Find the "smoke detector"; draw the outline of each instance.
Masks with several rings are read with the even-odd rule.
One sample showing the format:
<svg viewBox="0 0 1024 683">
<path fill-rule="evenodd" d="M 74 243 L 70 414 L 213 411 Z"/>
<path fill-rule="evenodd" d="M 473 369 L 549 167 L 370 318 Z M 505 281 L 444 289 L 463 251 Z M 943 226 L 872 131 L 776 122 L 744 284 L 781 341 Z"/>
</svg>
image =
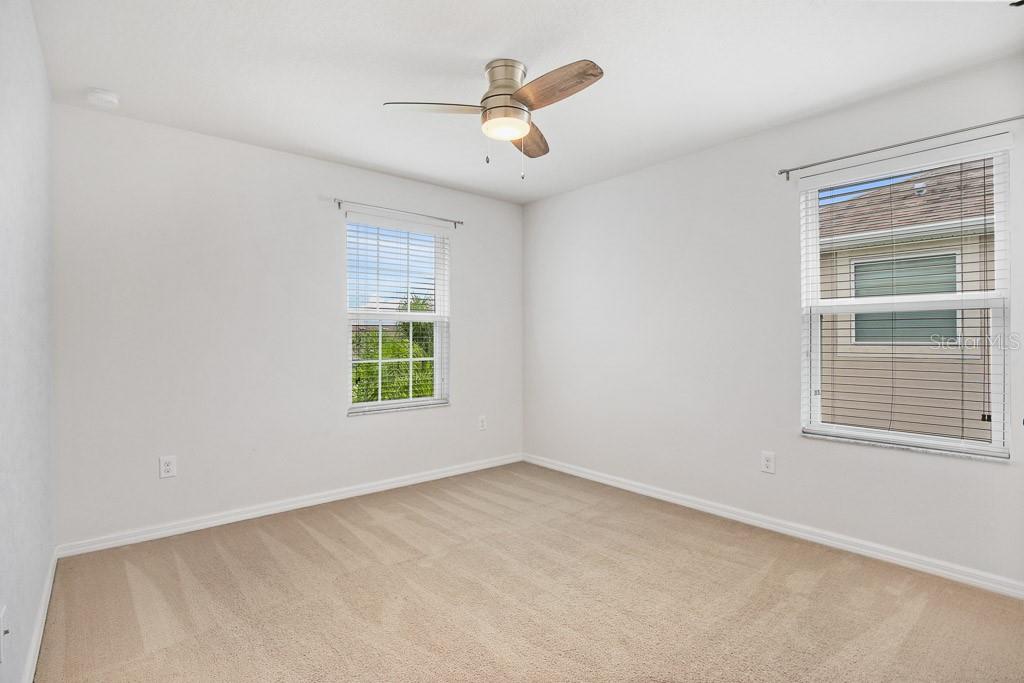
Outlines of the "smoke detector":
<svg viewBox="0 0 1024 683">
<path fill-rule="evenodd" d="M 86 91 L 86 99 L 90 105 L 102 109 L 111 110 L 116 109 L 119 105 L 119 94 L 108 90 L 97 88 L 91 88 Z"/>
</svg>

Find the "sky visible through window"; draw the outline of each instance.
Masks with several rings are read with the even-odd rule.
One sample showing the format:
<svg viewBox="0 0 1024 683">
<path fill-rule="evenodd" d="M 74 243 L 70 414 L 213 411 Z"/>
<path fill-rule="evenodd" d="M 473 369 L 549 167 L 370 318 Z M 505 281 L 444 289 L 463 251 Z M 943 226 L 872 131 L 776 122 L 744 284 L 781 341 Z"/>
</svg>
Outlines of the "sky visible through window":
<svg viewBox="0 0 1024 683">
<path fill-rule="evenodd" d="M 861 182 L 853 184 L 820 190 L 818 194 L 820 207 L 843 202 L 858 198 L 868 191 L 881 187 L 885 187 L 905 181 L 914 177 L 914 173 L 898 176 Z"/>
<path fill-rule="evenodd" d="M 432 234 L 414 233 L 349 223 L 347 236 L 348 308 L 354 310 L 406 311 L 410 310 L 435 311 L 436 240 Z"/>
</svg>

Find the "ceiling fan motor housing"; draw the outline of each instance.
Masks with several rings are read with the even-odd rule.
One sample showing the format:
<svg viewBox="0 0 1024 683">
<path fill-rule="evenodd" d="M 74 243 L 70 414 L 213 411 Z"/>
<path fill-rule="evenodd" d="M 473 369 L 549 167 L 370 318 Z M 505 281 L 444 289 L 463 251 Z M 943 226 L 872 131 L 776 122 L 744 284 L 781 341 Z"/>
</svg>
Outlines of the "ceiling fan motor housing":
<svg viewBox="0 0 1024 683">
<path fill-rule="evenodd" d="M 493 140 L 512 142 L 525 157 L 535 158 L 546 155 L 550 149 L 545 137 L 538 127 L 532 123 L 532 111 L 551 105 L 577 93 L 603 77 L 603 70 L 591 60 L 578 60 L 553 70 L 524 85 L 527 69 L 521 61 L 510 59 L 496 59 L 486 64 L 485 73 L 488 80 L 488 88 L 478 105 L 435 102 L 384 102 L 385 106 L 448 114 L 467 115 L 480 114 L 482 134 Z"/>
<path fill-rule="evenodd" d="M 485 71 L 490 86 L 480 102 L 482 108 L 481 121 L 483 125 L 493 119 L 506 118 L 517 119 L 529 124 L 531 119 L 530 112 L 526 106 L 510 96 L 524 84 L 527 69 L 523 63 L 512 59 L 496 59 L 486 64 Z"/>
</svg>

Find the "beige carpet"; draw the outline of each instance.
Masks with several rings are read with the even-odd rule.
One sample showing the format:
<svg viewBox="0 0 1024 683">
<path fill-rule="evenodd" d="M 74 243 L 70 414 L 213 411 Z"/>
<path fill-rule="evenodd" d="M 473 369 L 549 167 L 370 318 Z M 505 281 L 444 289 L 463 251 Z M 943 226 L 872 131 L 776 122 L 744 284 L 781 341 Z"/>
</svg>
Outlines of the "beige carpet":
<svg viewBox="0 0 1024 683">
<path fill-rule="evenodd" d="M 1024 681 L 1024 602 L 520 463 L 509 466 L 59 561 L 36 681 L 746 681 Z"/>
</svg>

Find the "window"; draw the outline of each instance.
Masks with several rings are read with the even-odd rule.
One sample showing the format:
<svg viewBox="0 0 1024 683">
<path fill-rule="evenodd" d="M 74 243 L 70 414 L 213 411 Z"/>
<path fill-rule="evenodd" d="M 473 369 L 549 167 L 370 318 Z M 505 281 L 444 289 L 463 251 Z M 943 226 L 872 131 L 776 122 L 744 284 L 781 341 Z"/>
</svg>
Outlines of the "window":
<svg viewBox="0 0 1024 683">
<path fill-rule="evenodd" d="M 950 292 L 957 292 L 957 254 L 891 259 L 875 259 L 853 263 L 854 293 L 855 297 Z M 937 339 L 948 341 L 958 337 L 958 315 L 956 310 L 947 310 L 903 313 L 903 322 L 897 325 L 891 313 L 855 313 L 855 342 L 862 343 L 899 341 L 903 343 L 930 343 Z"/>
<path fill-rule="evenodd" d="M 803 376 L 802 428 L 805 433 L 943 451 L 1008 457 L 1006 434 L 1006 350 L 1013 345 L 1008 338 L 1008 282 L 1005 214 L 1007 173 L 1006 153 L 998 152 L 932 162 L 922 153 L 918 167 L 846 178 L 842 171 L 802 184 Z M 876 168 L 907 162 L 903 159 L 879 163 Z"/>
<path fill-rule="evenodd" d="M 347 217 L 347 272 L 348 308 L 351 336 L 351 414 L 412 407 L 447 404 L 448 398 L 448 267 L 450 239 L 445 229 L 348 212 Z"/>
</svg>

